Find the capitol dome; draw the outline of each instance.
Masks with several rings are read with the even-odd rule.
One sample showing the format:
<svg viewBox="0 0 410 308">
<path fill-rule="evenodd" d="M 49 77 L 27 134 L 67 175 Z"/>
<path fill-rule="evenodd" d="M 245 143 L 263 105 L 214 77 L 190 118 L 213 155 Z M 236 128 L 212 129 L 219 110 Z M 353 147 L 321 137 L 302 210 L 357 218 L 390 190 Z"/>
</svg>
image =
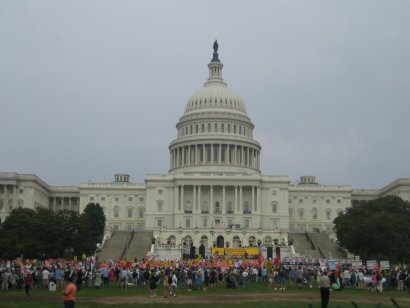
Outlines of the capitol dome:
<svg viewBox="0 0 410 308">
<path fill-rule="evenodd" d="M 229 88 L 222 78 L 222 71 L 223 65 L 219 60 L 217 43 L 215 40 L 213 58 L 208 65 L 209 71 L 209 77 L 204 86 L 190 97 L 186 105 L 185 112 L 177 124 L 177 137 L 169 146 L 171 158 L 170 163 L 170 173 L 202 172 L 211 173 L 215 172 L 222 173 L 260 174 L 260 144 L 253 137 L 254 125 L 248 116 L 244 102 L 236 93 Z"/>
</svg>

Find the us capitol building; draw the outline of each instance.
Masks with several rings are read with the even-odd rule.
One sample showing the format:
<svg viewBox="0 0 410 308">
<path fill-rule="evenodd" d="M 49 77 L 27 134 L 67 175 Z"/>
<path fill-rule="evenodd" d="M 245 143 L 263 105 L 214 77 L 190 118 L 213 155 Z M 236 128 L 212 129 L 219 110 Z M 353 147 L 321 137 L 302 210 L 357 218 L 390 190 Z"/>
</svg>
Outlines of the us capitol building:
<svg viewBox="0 0 410 308">
<path fill-rule="evenodd" d="M 410 179 L 398 179 L 379 190 L 354 189 L 350 186 L 332 186 L 319 184 L 314 176 L 301 176 L 298 184 L 290 184 L 288 176 L 262 175 L 260 168 L 261 145 L 253 136 L 254 125 L 247 113 L 244 101 L 226 85 L 222 77 L 223 66 L 218 56 L 218 46 L 215 41 L 213 57 L 208 65 L 209 76 L 203 87 L 189 98 L 183 114 L 177 124 L 177 137 L 169 144 L 170 170 L 166 175 L 147 175 L 144 184 L 131 183 L 129 174 L 116 174 L 112 183 L 83 183 L 75 187 L 50 186 L 34 174 L 0 173 L 0 218 L 3 222 L 12 209 L 18 207 L 46 207 L 56 211 L 65 209 L 82 212 L 88 203 L 98 203 L 103 207 L 106 218 L 105 234 L 108 239 L 116 230 L 152 230 L 157 243 L 179 244 L 183 242 L 193 243 L 197 248 L 202 242 L 207 248 L 214 245 L 236 247 L 242 244 L 247 246 L 268 245 L 274 242 L 287 242 L 289 232 L 299 233 L 332 230 L 334 217 L 357 201 L 374 199 L 388 195 L 396 195 L 405 200 L 410 200 Z"/>
</svg>

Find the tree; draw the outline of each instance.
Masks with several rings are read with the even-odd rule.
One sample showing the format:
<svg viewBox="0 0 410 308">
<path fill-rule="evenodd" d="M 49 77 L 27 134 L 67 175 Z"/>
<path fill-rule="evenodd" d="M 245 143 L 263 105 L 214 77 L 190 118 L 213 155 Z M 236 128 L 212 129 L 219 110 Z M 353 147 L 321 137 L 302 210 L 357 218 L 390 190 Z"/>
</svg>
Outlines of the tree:
<svg viewBox="0 0 410 308">
<path fill-rule="evenodd" d="M 38 244 L 33 223 L 33 219 L 35 211 L 31 209 L 23 208 L 17 208 L 12 210 L 9 216 L 5 220 L 1 226 L 1 236 L 0 240 L 1 254 L 4 258 L 10 258 L 19 257 L 22 255 L 25 257 L 30 257 L 35 256 L 38 252 Z"/>
<path fill-rule="evenodd" d="M 334 220 L 338 240 L 341 246 L 345 247 L 349 251 L 360 256 L 364 259 L 388 260 L 394 262 L 401 262 L 410 260 L 410 232 L 410 203 L 402 200 L 401 198 L 394 196 L 389 196 L 369 201 L 363 201 L 346 210 L 345 214 L 341 214 Z"/>
<path fill-rule="evenodd" d="M 79 244 L 75 249 L 75 253 L 79 255 L 86 254 L 94 253 L 96 248 L 97 243 L 101 242 L 103 238 L 106 219 L 102 207 L 97 203 L 88 203 L 84 211 L 80 216 L 79 234 L 81 235 L 81 241 L 77 244 Z"/>
</svg>

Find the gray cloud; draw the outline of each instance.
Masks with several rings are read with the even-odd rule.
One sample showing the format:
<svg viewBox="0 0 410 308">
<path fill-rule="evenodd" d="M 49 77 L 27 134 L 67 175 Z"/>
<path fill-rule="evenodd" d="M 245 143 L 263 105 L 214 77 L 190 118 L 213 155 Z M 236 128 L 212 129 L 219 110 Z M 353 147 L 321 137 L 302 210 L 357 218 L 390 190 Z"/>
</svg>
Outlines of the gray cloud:
<svg viewBox="0 0 410 308">
<path fill-rule="evenodd" d="M 211 58 L 213 39 L 218 38 L 220 45 L 220 57 L 224 65 L 224 79 L 244 100 L 255 127 L 255 138 L 262 143 L 262 168 L 264 174 L 286 174 L 292 181 L 304 174 L 314 174 L 322 184 L 350 184 L 356 188 L 380 188 L 396 178 L 410 176 L 408 133 L 410 129 L 409 120 L 410 24 L 409 15 L 410 3 L 406 1 L 208 1 L 204 2 L 184 1 L 9 1 L 0 2 L 0 170 L 36 174 L 52 185 L 76 185 L 84 181 L 111 181 L 115 172 L 130 172 L 133 181 L 142 182 L 147 173 L 165 173 L 169 170 L 168 144 L 176 135 L 175 124 L 183 112 L 188 98 L 207 78 L 207 64 Z"/>
</svg>

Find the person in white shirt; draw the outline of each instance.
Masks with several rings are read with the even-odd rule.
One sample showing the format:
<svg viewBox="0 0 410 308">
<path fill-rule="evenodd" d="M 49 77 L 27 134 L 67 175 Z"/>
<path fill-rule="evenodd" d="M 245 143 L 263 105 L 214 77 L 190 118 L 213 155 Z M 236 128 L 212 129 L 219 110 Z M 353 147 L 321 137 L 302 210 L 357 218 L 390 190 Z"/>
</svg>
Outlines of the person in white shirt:
<svg viewBox="0 0 410 308">
<path fill-rule="evenodd" d="M 42 276 L 43 286 L 48 289 L 49 287 L 49 283 L 50 273 L 47 268 L 44 268 L 42 272 Z"/>
<path fill-rule="evenodd" d="M 172 275 L 171 292 L 170 296 L 176 297 L 176 291 L 177 287 L 178 279 L 175 272 Z"/>
</svg>

